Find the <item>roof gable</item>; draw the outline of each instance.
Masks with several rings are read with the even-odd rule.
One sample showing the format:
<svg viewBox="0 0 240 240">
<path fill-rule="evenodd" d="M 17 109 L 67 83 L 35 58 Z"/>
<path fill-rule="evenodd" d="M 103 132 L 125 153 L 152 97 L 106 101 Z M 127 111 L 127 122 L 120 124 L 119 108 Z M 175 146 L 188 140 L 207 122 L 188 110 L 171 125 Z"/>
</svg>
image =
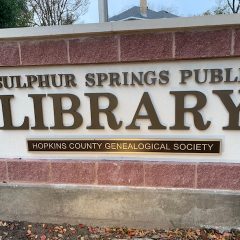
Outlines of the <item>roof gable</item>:
<svg viewBox="0 0 240 240">
<path fill-rule="evenodd" d="M 161 11 L 157 12 L 150 9 L 147 10 L 147 16 L 145 16 L 141 15 L 140 8 L 140 7 L 135 6 L 121 13 L 110 18 L 109 17 L 109 21 L 117 21 L 124 20 L 141 19 L 151 19 L 166 18 L 170 18 L 177 17 L 177 16 L 166 11 Z"/>
</svg>

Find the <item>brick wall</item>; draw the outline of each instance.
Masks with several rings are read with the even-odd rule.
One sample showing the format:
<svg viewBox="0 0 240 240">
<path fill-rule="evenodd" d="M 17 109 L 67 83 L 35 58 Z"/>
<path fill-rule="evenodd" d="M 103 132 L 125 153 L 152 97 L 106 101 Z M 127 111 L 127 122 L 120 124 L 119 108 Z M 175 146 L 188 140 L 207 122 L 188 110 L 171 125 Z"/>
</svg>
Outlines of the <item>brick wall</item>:
<svg viewBox="0 0 240 240">
<path fill-rule="evenodd" d="M 41 183 L 70 184 L 93 185 L 135 186 L 140 187 L 154 187 L 175 188 L 210 189 L 240 190 L 240 164 L 234 164 L 200 163 L 185 163 L 163 162 L 123 161 L 83 161 L 61 160 L 39 160 L 7 159 L 0 161 L 0 181 L 7 183 Z"/>
<path fill-rule="evenodd" d="M 156 61 L 190 59 L 201 59 L 227 57 L 235 57 L 240 56 L 240 29 L 228 28 L 223 29 L 191 30 L 177 32 L 150 32 L 146 33 L 140 32 L 132 34 L 110 34 L 103 36 L 99 35 L 83 36 L 73 38 L 57 39 L 19 40 L 18 41 L 6 40 L 0 41 L 0 66 L 23 66 L 46 65 L 86 64 L 105 63 L 120 63 L 129 62 Z"/>
<path fill-rule="evenodd" d="M 240 29 L 233 27 L 218 28 L 172 31 L 165 32 L 161 31 L 147 32 L 121 33 L 100 35 L 82 35 L 78 37 L 70 37 L 52 39 L 46 38 L 33 40 L 25 39 L 20 39 L 16 41 L 12 39 L 0 41 L 0 66 L 34 66 L 84 64 L 119 63 L 132 62 L 153 62 L 169 60 L 221 58 L 240 57 Z M 119 161 L 87 161 L 57 160 L 35 160 L 13 159 L 1 159 L 0 164 L 0 180 L 9 183 L 53 183 L 99 185 L 108 185 L 154 187 L 209 189 L 223 189 L 240 190 L 240 164 L 200 163 L 181 163 L 167 162 Z"/>
</svg>

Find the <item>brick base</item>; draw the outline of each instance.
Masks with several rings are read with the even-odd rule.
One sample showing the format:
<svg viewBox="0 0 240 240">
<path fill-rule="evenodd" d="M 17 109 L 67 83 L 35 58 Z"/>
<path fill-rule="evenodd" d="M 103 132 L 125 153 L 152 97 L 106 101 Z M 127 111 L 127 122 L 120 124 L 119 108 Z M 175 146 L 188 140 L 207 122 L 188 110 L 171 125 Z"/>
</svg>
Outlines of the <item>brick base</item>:
<svg viewBox="0 0 240 240">
<path fill-rule="evenodd" d="M 201 163 L 184 163 L 128 161 L 85 161 L 59 160 L 40 160 L 8 159 L 2 159 L 0 162 L 0 181 L 8 183 L 43 183 L 66 184 L 106 185 L 123 186 L 148 187 L 175 188 L 208 189 L 240 190 L 240 164 Z"/>
</svg>

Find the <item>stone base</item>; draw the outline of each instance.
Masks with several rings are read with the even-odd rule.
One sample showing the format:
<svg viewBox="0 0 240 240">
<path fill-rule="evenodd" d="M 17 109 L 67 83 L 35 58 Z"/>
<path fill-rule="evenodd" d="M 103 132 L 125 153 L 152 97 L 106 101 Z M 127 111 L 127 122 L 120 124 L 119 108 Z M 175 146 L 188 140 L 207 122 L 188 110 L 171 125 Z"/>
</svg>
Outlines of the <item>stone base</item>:
<svg viewBox="0 0 240 240">
<path fill-rule="evenodd" d="M 222 229 L 240 228 L 240 192 L 226 191 L 216 191 L 169 189 L 139 188 L 115 187 L 92 187 L 57 185 L 44 185 L 40 186 L 32 185 L 1 185 L 0 187 L 0 219 L 5 220 L 16 220 L 37 222 L 52 223 L 88 224 L 102 226 L 106 225 L 111 226 L 115 225 L 122 226 L 148 228 L 178 228 L 201 227 L 208 227 Z"/>
</svg>

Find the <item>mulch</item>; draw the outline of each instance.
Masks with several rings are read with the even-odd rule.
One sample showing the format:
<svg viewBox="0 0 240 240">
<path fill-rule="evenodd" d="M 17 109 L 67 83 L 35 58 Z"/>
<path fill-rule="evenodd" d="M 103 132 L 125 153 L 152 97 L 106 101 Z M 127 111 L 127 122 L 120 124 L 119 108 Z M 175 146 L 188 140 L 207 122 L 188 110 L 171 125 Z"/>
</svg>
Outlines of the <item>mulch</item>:
<svg viewBox="0 0 240 240">
<path fill-rule="evenodd" d="M 240 230 L 232 230 L 228 232 L 220 232 L 216 230 L 212 229 L 185 229 L 163 230 L 147 230 L 135 229 L 123 227 L 116 227 L 112 228 L 108 227 L 101 228 L 88 226 L 81 224 L 74 226 L 67 224 L 60 225 L 52 224 L 39 224 L 24 222 L 10 222 L 0 221 L 0 240 L 6 240 L 10 239 L 15 240 L 32 240 L 36 239 L 43 240 L 79 240 L 102 239 L 119 239 L 123 240 L 127 239 L 142 240 L 156 240 L 158 239 L 165 240 L 169 239 L 174 240 L 190 239 L 191 240 L 206 240 L 210 239 L 229 240 L 240 240 Z"/>
</svg>

